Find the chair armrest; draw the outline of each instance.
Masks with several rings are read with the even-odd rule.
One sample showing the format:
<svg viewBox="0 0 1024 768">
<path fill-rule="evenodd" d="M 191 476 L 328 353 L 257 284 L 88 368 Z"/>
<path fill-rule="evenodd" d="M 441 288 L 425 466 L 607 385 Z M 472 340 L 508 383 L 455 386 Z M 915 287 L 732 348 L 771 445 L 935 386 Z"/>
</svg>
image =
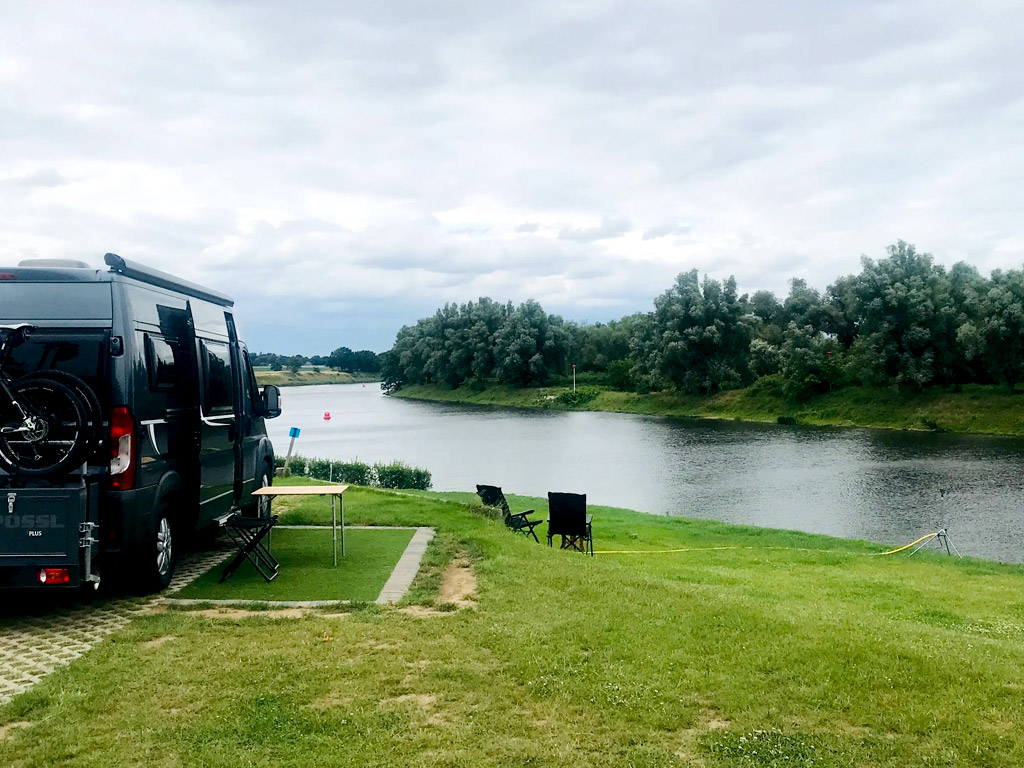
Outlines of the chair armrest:
<svg viewBox="0 0 1024 768">
<path fill-rule="evenodd" d="M 586 522 L 588 525 L 592 523 L 593 518 L 593 514 L 588 514 L 586 518 Z"/>
<path fill-rule="evenodd" d="M 518 513 L 510 514 L 510 517 L 525 517 L 525 516 L 533 513 L 535 511 L 532 509 L 531 509 Z"/>
</svg>

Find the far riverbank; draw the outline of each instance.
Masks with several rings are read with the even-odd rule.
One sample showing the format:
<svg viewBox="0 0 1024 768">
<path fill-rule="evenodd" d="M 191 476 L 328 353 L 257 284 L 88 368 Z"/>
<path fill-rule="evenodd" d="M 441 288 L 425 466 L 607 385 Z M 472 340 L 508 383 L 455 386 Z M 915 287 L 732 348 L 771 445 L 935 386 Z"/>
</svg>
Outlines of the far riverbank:
<svg viewBox="0 0 1024 768">
<path fill-rule="evenodd" d="M 271 385 L 282 386 L 305 386 L 329 384 L 341 384 L 378 382 L 380 377 L 374 374 L 350 373 L 327 369 L 323 369 L 315 371 L 311 369 L 302 369 L 294 373 L 289 370 L 274 371 L 256 369 L 255 374 L 259 386 Z"/>
<path fill-rule="evenodd" d="M 794 401 L 783 395 L 777 382 L 763 380 L 751 387 L 705 396 L 693 396 L 671 392 L 641 394 L 600 389 L 588 402 L 573 406 L 560 403 L 559 396 L 571 391 L 571 387 L 556 387 L 521 389 L 495 385 L 480 389 L 465 387 L 454 389 L 426 385 L 408 386 L 391 394 L 396 397 L 443 402 L 454 402 L 527 408 L 604 411 L 647 415 L 820 425 L 1004 435 L 1024 435 L 1024 393 L 1011 393 L 1004 387 L 975 385 L 965 386 L 961 392 L 929 390 L 919 393 L 897 391 L 891 388 L 851 387 L 803 401 Z M 593 387 L 579 390 L 593 392 Z"/>
</svg>

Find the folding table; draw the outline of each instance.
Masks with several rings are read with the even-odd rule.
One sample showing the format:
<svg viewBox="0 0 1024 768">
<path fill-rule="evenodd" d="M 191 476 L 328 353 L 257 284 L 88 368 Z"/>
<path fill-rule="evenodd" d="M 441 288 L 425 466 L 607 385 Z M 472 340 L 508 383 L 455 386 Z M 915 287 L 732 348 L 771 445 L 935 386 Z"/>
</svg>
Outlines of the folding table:
<svg viewBox="0 0 1024 768">
<path fill-rule="evenodd" d="M 271 497 L 284 496 L 331 496 L 332 510 L 332 523 L 334 558 L 334 565 L 337 566 L 337 541 L 338 527 L 337 523 L 338 511 L 340 511 L 341 527 L 341 539 L 342 555 L 345 555 L 343 494 L 350 487 L 347 485 L 331 485 L 311 486 L 307 485 L 297 486 L 270 486 L 260 488 L 253 492 L 253 496 L 267 496 Z"/>
</svg>

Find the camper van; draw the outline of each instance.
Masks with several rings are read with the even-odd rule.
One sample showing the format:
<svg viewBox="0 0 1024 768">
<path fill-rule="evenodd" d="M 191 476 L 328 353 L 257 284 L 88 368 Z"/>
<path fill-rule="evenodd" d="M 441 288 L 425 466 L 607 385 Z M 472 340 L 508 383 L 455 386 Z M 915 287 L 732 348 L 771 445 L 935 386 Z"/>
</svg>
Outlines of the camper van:
<svg viewBox="0 0 1024 768">
<path fill-rule="evenodd" d="M 170 582 L 181 547 L 196 532 L 223 522 L 234 513 L 269 514 L 269 508 L 256 502 L 251 492 L 272 483 L 275 457 L 263 420 L 280 415 L 280 391 L 271 385 L 260 389 L 235 321 L 232 300 L 225 295 L 108 253 L 105 270 L 70 261 L 37 259 L 0 269 L 0 386 L 0 439 L 0 588 L 57 589 L 99 584 L 101 578 L 116 575 L 138 591 L 158 591 Z M 54 401 L 65 398 L 65 415 L 52 418 L 48 435 L 42 405 L 33 411 L 32 401 Z M 77 440 L 75 452 L 60 466 L 43 459 L 48 440 L 59 449 Z"/>
</svg>

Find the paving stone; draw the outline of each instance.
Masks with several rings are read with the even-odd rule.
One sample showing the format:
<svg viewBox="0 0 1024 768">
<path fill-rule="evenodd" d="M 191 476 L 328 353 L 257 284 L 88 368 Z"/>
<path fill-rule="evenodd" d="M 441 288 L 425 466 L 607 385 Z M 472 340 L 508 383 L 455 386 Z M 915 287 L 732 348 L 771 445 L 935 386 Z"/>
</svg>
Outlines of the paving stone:
<svg viewBox="0 0 1024 768">
<path fill-rule="evenodd" d="M 160 600 L 161 596 L 145 597 L 129 596 L 113 600 L 100 607 L 87 602 L 73 607 L 56 607 L 41 614 L 24 616 L 11 626 L 0 629 L 0 704 L 5 703 L 18 694 L 36 684 L 53 671 L 79 657 L 113 632 L 126 626 L 135 615 Z M 226 543 L 216 542 L 211 549 L 185 555 L 179 563 L 174 578 L 164 594 L 177 592 L 200 575 L 225 560 L 232 552 Z"/>
</svg>

